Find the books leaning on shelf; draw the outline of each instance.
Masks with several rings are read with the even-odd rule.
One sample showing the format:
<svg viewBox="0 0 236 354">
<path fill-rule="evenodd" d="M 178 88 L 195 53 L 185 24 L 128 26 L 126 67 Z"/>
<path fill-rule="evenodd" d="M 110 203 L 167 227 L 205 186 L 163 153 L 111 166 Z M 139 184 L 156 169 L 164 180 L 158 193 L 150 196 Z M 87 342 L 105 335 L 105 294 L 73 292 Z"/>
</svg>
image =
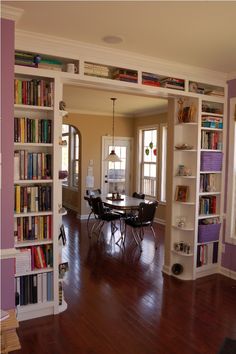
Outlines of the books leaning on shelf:
<svg viewBox="0 0 236 354">
<path fill-rule="evenodd" d="M 26 248 L 21 248 L 18 253 L 16 257 L 15 266 L 17 275 L 31 272 L 32 271 L 39 269 L 49 268 L 53 266 L 53 249 L 51 244 L 45 244 L 47 245 L 38 246 L 34 246 Z"/>
<path fill-rule="evenodd" d="M 215 214 L 216 212 L 216 196 L 212 195 L 214 196 L 204 196 L 199 198 L 199 213 L 200 215 L 204 214 L 208 215 L 209 214 Z"/>
<path fill-rule="evenodd" d="M 206 265 L 217 263 L 218 259 L 218 242 L 213 242 L 215 243 L 210 243 L 206 244 L 198 245 L 197 250 L 197 267 L 200 267 Z"/>
<path fill-rule="evenodd" d="M 215 192 L 216 190 L 216 182 L 217 178 L 216 174 L 200 174 L 200 187 L 199 189 L 200 193 L 203 192 Z"/>
<path fill-rule="evenodd" d="M 15 185 L 14 188 L 14 211 L 16 214 L 32 212 L 40 212 L 51 211 L 51 197 L 52 193 L 50 185 L 44 186 L 46 185 L 25 186 Z"/>
<path fill-rule="evenodd" d="M 221 150 L 222 148 L 222 136 L 221 132 L 216 131 L 218 132 L 207 131 L 203 130 L 201 133 L 201 148 L 204 149 L 208 149 Z"/>
<path fill-rule="evenodd" d="M 15 117 L 14 120 L 14 142 L 25 143 L 51 143 L 52 124 L 51 120 L 47 119 L 32 119 L 23 117 L 21 118 Z"/>
<path fill-rule="evenodd" d="M 47 272 L 49 273 L 44 273 L 29 275 L 22 276 L 20 277 L 16 277 L 16 290 L 19 295 L 20 301 L 20 306 L 25 305 L 31 304 L 42 303 L 49 301 L 53 301 L 53 272 Z"/>
<path fill-rule="evenodd" d="M 26 150 L 20 150 L 14 152 L 14 180 L 32 180 L 51 179 L 52 173 L 52 166 L 51 168 L 52 160 L 52 156 L 50 153 L 40 152 L 39 153 L 35 152 L 30 152 Z"/>
<path fill-rule="evenodd" d="M 51 240 L 52 238 L 52 216 L 50 215 L 44 215 L 42 216 L 34 216 L 20 217 L 14 218 L 14 234 L 15 242 L 29 241 L 33 241 L 37 240 L 40 241 L 47 240 Z"/>
<path fill-rule="evenodd" d="M 221 117 L 217 117 L 209 115 L 203 115 L 202 118 L 202 127 L 215 128 L 219 129 L 223 129 L 223 118 Z"/>
<path fill-rule="evenodd" d="M 14 79 L 14 103 L 17 104 L 32 105 L 39 106 L 52 107 L 53 105 L 54 87 L 53 82 L 42 79 L 41 80 L 35 79 L 28 80 L 18 79 Z"/>
</svg>

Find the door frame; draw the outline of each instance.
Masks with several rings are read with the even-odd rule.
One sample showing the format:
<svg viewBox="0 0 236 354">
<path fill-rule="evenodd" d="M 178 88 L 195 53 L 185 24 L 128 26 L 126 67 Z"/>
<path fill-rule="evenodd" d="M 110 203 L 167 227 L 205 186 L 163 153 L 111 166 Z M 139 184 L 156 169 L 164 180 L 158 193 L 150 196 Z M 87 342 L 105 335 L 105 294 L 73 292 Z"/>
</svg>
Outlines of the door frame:
<svg viewBox="0 0 236 354">
<path fill-rule="evenodd" d="M 133 186 L 133 162 L 134 158 L 133 153 L 133 141 L 134 141 L 133 137 L 121 137 L 116 136 L 115 138 L 114 136 L 114 146 L 116 146 L 116 143 L 120 140 L 125 140 L 130 142 L 130 159 L 129 164 L 130 168 L 129 179 L 129 194 Z M 103 191 L 103 181 L 105 173 L 104 169 L 104 165 L 103 154 L 105 146 L 105 140 L 107 139 L 111 139 L 112 141 L 112 137 L 110 136 L 102 136 L 102 140 L 101 161 L 101 177 L 100 186 L 102 193 Z"/>
</svg>

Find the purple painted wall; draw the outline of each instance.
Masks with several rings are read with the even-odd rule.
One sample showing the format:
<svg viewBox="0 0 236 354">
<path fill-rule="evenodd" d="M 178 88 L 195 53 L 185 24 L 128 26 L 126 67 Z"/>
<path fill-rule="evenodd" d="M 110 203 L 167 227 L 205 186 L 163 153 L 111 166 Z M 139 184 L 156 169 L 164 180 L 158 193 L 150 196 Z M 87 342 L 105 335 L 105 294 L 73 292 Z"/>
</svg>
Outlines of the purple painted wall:
<svg viewBox="0 0 236 354">
<path fill-rule="evenodd" d="M 1 199 L 2 203 L 1 214 L 1 248 L 5 249 L 14 247 L 14 225 L 13 221 L 14 201 L 13 174 L 13 158 L 14 150 L 13 152 L 14 112 L 14 22 L 9 20 L 1 19 L 1 86 L 2 84 L 1 93 L 1 115 L 2 119 L 1 136 L 2 166 L 2 190 Z"/>
<path fill-rule="evenodd" d="M 225 245 L 225 251 L 222 255 L 222 263 L 221 261 L 222 266 L 228 269 L 236 272 L 236 246 L 231 244 L 225 243 L 224 241 Z M 228 101 L 227 103 L 229 109 L 229 101 L 231 97 L 236 97 L 236 79 L 228 81 Z M 225 226 L 224 224 L 223 234 L 223 238 L 225 241 Z M 228 166 L 228 155 L 226 160 L 226 166 Z M 227 200 L 225 200 L 225 212 L 226 210 Z M 228 116 L 227 118 L 229 122 L 229 110 L 228 108 Z M 227 194 L 225 190 L 226 199 L 227 198 Z M 227 147 L 227 152 L 228 150 L 228 145 Z M 226 176 L 227 178 L 227 173 Z"/>
<path fill-rule="evenodd" d="M 4 259 L 6 260 L 1 260 L 1 309 L 7 310 L 10 309 L 15 308 L 15 291 L 14 272 L 14 268 L 15 260 L 13 259 Z"/>
<path fill-rule="evenodd" d="M 13 172 L 13 157 L 14 105 L 14 22 L 9 20 L 1 19 L 1 102 L 1 116 L 2 120 L 1 125 L 1 142 L 2 164 L 2 179 L 1 202 L 1 249 L 14 248 L 14 221 L 13 217 L 14 203 Z M 6 310 L 15 307 L 14 269 L 14 259 L 5 259 L 1 261 L 1 308 Z"/>
</svg>

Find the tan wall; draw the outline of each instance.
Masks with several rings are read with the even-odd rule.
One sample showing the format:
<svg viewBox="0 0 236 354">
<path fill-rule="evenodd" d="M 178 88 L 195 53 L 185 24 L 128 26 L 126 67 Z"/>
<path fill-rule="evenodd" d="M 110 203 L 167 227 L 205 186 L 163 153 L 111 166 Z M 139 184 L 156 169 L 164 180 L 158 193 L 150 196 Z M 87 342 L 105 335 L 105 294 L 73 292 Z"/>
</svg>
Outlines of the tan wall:
<svg viewBox="0 0 236 354">
<path fill-rule="evenodd" d="M 167 113 L 162 113 L 149 116 L 145 117 L 137 117 L 134 122 L 135 135 L 134 140 L 134 146 L 137 147 L 138 145 L 138 131 L 140 127 L 150 126 L 150 125 L 163 123 L 167 123 L 168 114 Z M 157 212 L 156 217 L 164 221 L 166 220 L 166 205 L 159 205 L 157 209 Z M 136 177 L 134 173 L 133 179 L 134 178 L 133 182 L 134 188 L 139 189 L 136 185 Z M 135 160 L 133 161 L 138 161 L 137 152 L 137 148 L 135 148 L 135 153 L 134 151 L 135 156 Z M 160 155 L 158 155 L 158 159 L 160 163 Z"/>
<path fill-rule="evenodd" d="M 80 210 L 80 215 L 88 215 L 88 208 L 86 203 L 83 198 L 85 193 L 86 187 L 85 183 L 89 161 L 91 158 L 94 162 L 93 169 L 94 167 L 94 177 L 95 179 L 94 188 L 101 188 L 101 168 L 102 146 L 102 136 L 112 135 L 112 118 L 109 116 L 102 116 L 75 114 L 70 114 L 64 119 L 64 123 L 70 124 L 77 128 L 80 133 L 81 163 L 80 170 L 82 174 L 81 179 L 81 196 L 80 198 L 81 210 L 77 203 L 77 199 L 72 191 L 66 191 L 62 197 L 69 198 L 68 202 L 76 203 L 75 207 Z M 115 119 L 115 136 L 126 137 L 133 137 L 134 133 L 134 129 L 133 126 L 134 122 L 133 118 L 117 117 Z"/>
</svg>

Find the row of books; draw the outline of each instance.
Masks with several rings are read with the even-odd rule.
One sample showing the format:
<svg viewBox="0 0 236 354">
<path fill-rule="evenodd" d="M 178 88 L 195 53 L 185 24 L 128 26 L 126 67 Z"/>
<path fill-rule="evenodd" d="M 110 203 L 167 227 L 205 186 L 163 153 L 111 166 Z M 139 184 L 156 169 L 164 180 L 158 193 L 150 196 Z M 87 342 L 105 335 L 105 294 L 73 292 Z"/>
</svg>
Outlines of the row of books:
<svg viewBox="0 0 236 354">
<path fill-rule="evenodd" d="M 118 68 L 116 68 L 112 73 L 112 79 L 129 82 L 137 83 L 138 81 L 138 75 L 137 71 L 133 70 Z"/>
<path fill-rule="evenodd" d="M 216 184 L 217 178 L 216 174 L 200 174 L 200 187 L 199 189 L 200 193 L 203 192 L 215 192 L 216 190 Z"/>
<path fill-rule="evenodd" d="M 47 119 L 34 119 L 22 117 L 22 118 L 15 117 L 14 120 L 14 142 L 27 143 L 51 143 L 52 141 L 51 137 L 52 129 L 52 124 L 51 120 Z"/>
<path fill-rule="evenodd" d="M 27 248 L 20 248 L 18 251 L 15 262 L 15 273 L 17 274 L 28 273 L 32 271 L 37 269 L 41 269 L 53 267 L 53 248 L 51 244 L 45 244 L 47 245 L 38 246 L 34 246 Z"/>
<path fill-rule="evenodd" d="M 201 148 L 204 149 L 215 149 L 222 150 L 222 137 L 221 132 L 209 131 L 202 131 L 201 134 Z"/>
<path fill-rule="evenodd" d="M 16 284 L 16 290 L 19 295 L 20 302 L 20 306 L 31 304 L 42 303 L 49 301 L 53 301 L 53 272 L 49 272 L 47 273 L 43 273 L 39 274 L 29 275 L 18 277 L 15 278 Z"/>
<path fill-rule="evenodd" d="M 42 152 L 38 153 L 34 152 L 29 152 L 25 150 L 14 151 L 14 181 L 21 180 L 34 180 L 47 179 L 51 179 L 52 173 L 52 166 L 51 168 L 52 160 L 52 154 Z"/>
<path fill-rule="evenodd" d="M 142 84 L 146 85 L 155 86 L 159 86 L 161 85 L 160 81 L 160 77 L 158 75 L 150 73 L 144 72 L 142 74 Z"/>
<path fill-rule="evenodd" d="M 202 118 L 202 127 L 207 127 L 212 128 L 223 129 L 223 121 L 222 117 L 217 117 L 209 115 L 203 115 Z"/>
<path fill-rule="evenodd" d="M 14 104 L 20 104 L 40 106 L 52 107 L 54 102 L 53 98 L 54 94 L 54 85 L 52 81 L 47 81 L 43 79 L 39 80 L 35 79 L 30 80 L 16 79 L 14 81 Z"/>
<path fill-rule="evenodd" d="M 93 63 L 85 62 L 84 67 L 84 74 L 87 75 L 100 77 L 109 78 L 110 74 L 110 70 L 108 66 L 97 64 Z"/>
<path fill-rule="evenodd" d="M 51 211 L 52 205 L 51 201 L 52 197 L 52 190 L 51 186 L 38 185 L 34 186 L 26 186 L 14 185 L 14 212 L 17 214 L 21 213 L 36 212 Z"/>
<path fill-rule="evenodd" d="M 216 196 L 204 196 L 199 198 L 199 213 L 200 215 L 205 214 L 215 214 L 216 212 Z"/>
<path fill-rule="evenodd" d="M 185 80 L 171 77 L 165 77 L 167 78 L 162 78 L 160 81 L 161 87 L 169 88 L 173 89 L 184 90 L 185 86 Z"/>
<path fill-rule="evenodd" d="M 213 242 L 215 243 L 210 243 L 206 244 L 198 245 L 197 250 L 197 267 L 202 267 L 200 266 L 208 265 L 212 264 L 217 263 L 218 259 L 218 242 Z"/>
<path fill-rule="evenodd" d="M 214 105 L 214 103 L 211 104 L 203 102 L 202 105 L 202 112 L 212 113 L 221 115 L 222 113 L 223 115 L 223 107 L 218 106 Z"/>
<path fill-rule="evenodd" d="M 34 216 L 22 217 L 14 218 L 14 236 L 15 242 L 29 241 L 34 240 L 48 240 L 52 239 L 52 216 L 50 215 L 45 215 L 41 216 Z"/>
</svg>

